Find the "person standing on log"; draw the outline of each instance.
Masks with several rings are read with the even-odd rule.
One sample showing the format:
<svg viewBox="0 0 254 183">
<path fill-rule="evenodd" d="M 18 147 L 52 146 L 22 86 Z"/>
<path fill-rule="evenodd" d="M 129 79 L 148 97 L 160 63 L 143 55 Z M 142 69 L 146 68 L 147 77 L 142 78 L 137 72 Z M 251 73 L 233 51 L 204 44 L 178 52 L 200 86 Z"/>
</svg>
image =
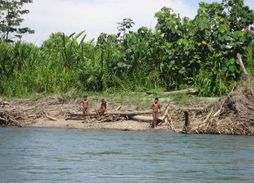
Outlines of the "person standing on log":
<svg viewBox="0 0 254 183">
<path fill-rule="evenodd" d="M 83 109 L 84 120 L 85 118 L 86 120 L 86 116 L 88 116 L 88 106 L 89 104 L 87 96 L 84 96 L 82 101 L 81 102 Z"/>
<path fill-rule="evenodd" d="M 101 101 L 101 105 L 99 109 L 96 110 L 96 114 L 98 115 L 102 115 L 106 112 L 107 104 L 105 100 L 103 98 Z"/>
<path fill-rule="evenodd" d="M 153 128 L 157 125 L 158 119 L 158 114 L 160 110 L 161 106 L 159 102 L 159 98 L 158 100 L 157 96 L 151 106 L 152 111 L 153 121 L 151 125 L 152 129 Z"/>
</svg>

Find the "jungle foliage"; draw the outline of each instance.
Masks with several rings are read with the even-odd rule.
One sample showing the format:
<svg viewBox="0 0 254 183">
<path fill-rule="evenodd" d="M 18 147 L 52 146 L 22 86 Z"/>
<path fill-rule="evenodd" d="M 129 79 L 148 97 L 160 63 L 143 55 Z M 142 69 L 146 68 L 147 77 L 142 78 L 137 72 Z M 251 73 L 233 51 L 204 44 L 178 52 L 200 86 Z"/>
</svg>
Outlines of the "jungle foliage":
<svg viewBox="0 0 254 183">
<path fill-rule="evenodd" d="M 130 19 L 125 19 L 118 25 L 118 34 L 109 34 L 101 33 L 96 41 L 85 41 L 86 35 L 84 31 L 77 34 L 73 34 L 68 36 L 62 33 L 54 33 L 39 47 L 27 43 L 19 42 L 12 44 L 0 41 L 0 94 L 10 96 L 22 96 L 37 92 L 42 93 L 63 93 L 71 90 L 80 91 L 105 91 L 110 90 L 143 91 L 158 88 L 166 90 L 178 89 L 191 86 L 199 89 L 201 96 L 218 96 L 227 93 L 241 77 L 241 73 L 236 54 L 239 53 L 243 55 L 249 70 L 253 72 L 254 65 L 253 61 L 253 42 L 254 34 L 253 30 L 254 16 L 254 11 L 244 4 L 244 0 L 224 0 L 220 3 L 200 3 L 197 14 L 194 19 L 182 18 L 174 13 L 172 9 L 165 7 L 155 14 L 157 24 L 154 31 L 144 26 L 135 31 L 130 31 L 134 22 Z"/>
</svg>

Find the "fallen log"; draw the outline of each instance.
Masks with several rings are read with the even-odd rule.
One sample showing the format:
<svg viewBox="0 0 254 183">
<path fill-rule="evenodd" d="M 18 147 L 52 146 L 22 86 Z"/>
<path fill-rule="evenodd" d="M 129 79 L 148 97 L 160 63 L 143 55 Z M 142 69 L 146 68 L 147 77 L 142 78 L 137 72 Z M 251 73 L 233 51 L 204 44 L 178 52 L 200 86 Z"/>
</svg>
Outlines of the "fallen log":
<svg viewBox="0 0 254 183">
<path fill-rule="evenodd" d="M 125 116 L 129 116 L 142 115 L 151 114 L 153 113 L 149 110 L 150 111 L 128 111 L 122 112 L 124 111 L 109 112 L 105 113 L 108 115 L 116 115 Z"/>
<path fill-rule="evenodd" d="M 100 118 L 100 120 L 103 116 L 106 117 L 119 118 L 119 117 L 123 118 L 127 120 L 130 119 L 138 121 L 152 121 L 151 114 L 152 116 L 152 112 L 151 110 L 147 110 L 145 111 L 116 111 L 108 112 L 103 115 L 98 115 L 94 112 L 88 114 L 85 116 L 89 116 L 91 118 Z M 71 112 L 67 112 L 65 115 L 65 120 L 83 120 L 84 118 L 84 114 L 80 112 L 78 113 Z M 200 107 L 194 108 L 195 107 L 191 108 L 184 107 L 182 108 L 174 107 L 170 108 L 170 106 L 167 110 L 167 112 L 173 110 L 178 110 L 190 112 L 197 112 L 202 111 L 206 108 L 198 108 Z M 166 114 L 164 113 L 161 118 L 160 120 L 164 121 L 165 120 L 163 116 Z M 147 118 L 147 115 L 150 115 L 150 118 Z M 145 117 L 141 117 L 142 115 Z M 139 117 L 137 117 L 138 115 Z"/>
<path fill-rule="evenodd" d="M 106 116 L 113 116 L 124 117 L 126 119 L 130 119 L 134 116 L 139 115 L 148 115 L 150 114 L 151 116 L 152 112 L 150 111 L 124 111 L 126 112 L 119 111 L 116 111 L 112 112 L 108 112 L 103 115 Z M 82 113 L 72 113 L 70 112 L 65 114 L 65 120 L 83 120 L 84 118 L 84 114 Z M 100 117 L 101 116 L 96 114 L 96 113 L 90 113 L 85 116 L 90 116 L 88 117 L 92 118 Z"/>
<path fill-rule="evenodd" d="M 129 119 L 140 122 L 145 122 L 149 123 L 153 121 L 153 118 L 150 114 L 150 116 L 137 115 L 133 116 Z M 163 117 L 159 117 L 158 120 L 159 122 L 163 121 Z"/>
<path fill-rule="evenodd" d="M 193 88 L 190 88 L 181 90 L 167 92 L 162 93 L 167 96 L 175 94 L 192 94 L 193 95 L 198 93 L 198 90 Z"/>
<path fill-rule="evenodd" d="M 175 94 L 189 94 L 193 95 L 198 94 L 198 90 L 194 88 L 187 88 L 187 89 L 172 91 L 165 92 L 161 93 L 162 95 L 167 96 Z M 151 91 L 150 91 L 146 91 L 145 94 L 150 95 L 154 95 L 158 93 Z"/>
</svg>

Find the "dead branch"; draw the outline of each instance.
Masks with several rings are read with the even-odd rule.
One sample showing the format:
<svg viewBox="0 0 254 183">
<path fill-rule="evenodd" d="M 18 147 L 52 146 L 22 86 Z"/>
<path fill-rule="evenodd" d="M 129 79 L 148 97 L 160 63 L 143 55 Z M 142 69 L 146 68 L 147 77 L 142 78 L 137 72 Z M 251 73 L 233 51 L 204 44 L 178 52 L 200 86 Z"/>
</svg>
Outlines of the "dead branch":
<svg viewBox="0 0 254 183">
<path fill-rule="evenodd" d="M 244 79 L 246 79 L 248 81 L 250 81 L 250 77 L 243 63 L 241 54 L 237 53 L 237 57 L 241 68 L 243 72 L 244 76 L 243 75 Z"/>
<path fill-rule="evenodd" d="M 52 117 L 46 113 L 45 112 L 45 116 L 49 119 L 53 121 L 57 121 L 57 119 L 53 117 Z"/>
</svg>

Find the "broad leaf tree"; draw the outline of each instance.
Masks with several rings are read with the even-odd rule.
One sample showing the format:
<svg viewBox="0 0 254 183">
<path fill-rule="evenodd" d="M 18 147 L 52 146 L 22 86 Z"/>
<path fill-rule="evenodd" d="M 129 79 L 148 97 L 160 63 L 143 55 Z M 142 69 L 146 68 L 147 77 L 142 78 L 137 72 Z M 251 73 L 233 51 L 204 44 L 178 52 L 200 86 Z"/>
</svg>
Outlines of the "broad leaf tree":
<svg viewBox="0 0 254 183">
<path fill-rule="evenodd" d="M 22 23 L 24 19 L 21 16 L 29 13 L 29 10 L 23 9 L 23 5 L 27 3 L 32 3 L 32 0 L 0 0 L 0 40 L 2 40 L 6 42 L 12 42 L 16 39 L 18 38 L 19 40 L 21 39 L 23 34 L 29 33 L 30 34 L 35 32 L 31 29 L 27 27 L 21 27 L 21 23 Z"/>
<path fill-rule="evenodd" d="M 118 23 L 118 28 L 117 26 L 118 32 L 117 36 L 118 34 L 118 38 L 119 37 L 123 39 L 126 33 L 126 31 L 131 29 L 135 24 L 132 19 L 128 18 L 124 18 L 123 21 Z M 131 32 L 130 30 L 129 33 Z"/>
</svg>

